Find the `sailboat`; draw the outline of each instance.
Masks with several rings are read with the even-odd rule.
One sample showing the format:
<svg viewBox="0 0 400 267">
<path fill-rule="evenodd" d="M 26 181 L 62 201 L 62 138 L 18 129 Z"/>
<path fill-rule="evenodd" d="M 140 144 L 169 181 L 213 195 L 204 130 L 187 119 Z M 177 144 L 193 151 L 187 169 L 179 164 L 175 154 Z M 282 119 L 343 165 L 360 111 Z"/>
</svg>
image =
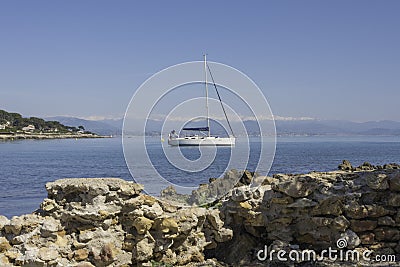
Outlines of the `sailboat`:
<svg viewBox="0 0 400 267">
<path fill-rule="evenodd" d="M 205 84 L 206 103 L 207 115 L 206 119 L 207 123 L 207 127 L 184 127 L 181 131 L 199 132 L 199 134 L 191 135 L 186 135 L 181 137 L 174 130 L 169 133 L 168 140 L 168 144 L 171 146 L 235 146 L 235 137 L 224 107 L 210 69 L 207 63 L 207 59 L 205 54 L 204 56 L 204 62 Z M 225 115 L 226 120 L 231 131 L 231 135 L 228 137 L 211 136 L 210 121 L 208 99 L 208 95 L 207 68 L 209 72 L 223 111 Z"/>
</svg>

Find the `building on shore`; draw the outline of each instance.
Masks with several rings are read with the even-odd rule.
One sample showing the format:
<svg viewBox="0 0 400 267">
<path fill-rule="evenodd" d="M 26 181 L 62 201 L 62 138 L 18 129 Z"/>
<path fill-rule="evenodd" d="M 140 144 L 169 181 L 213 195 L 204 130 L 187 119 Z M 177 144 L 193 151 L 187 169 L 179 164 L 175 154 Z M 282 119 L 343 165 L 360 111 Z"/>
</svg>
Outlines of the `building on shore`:
<svg viewBox="0 0 400 267">
<path fill-rule="evenodd" d="M 35 130 L 35 126 L 33 125 L 29 125 L 27 126 L 22 128 L 22 130 L 26 132 Z"/>
</svg>

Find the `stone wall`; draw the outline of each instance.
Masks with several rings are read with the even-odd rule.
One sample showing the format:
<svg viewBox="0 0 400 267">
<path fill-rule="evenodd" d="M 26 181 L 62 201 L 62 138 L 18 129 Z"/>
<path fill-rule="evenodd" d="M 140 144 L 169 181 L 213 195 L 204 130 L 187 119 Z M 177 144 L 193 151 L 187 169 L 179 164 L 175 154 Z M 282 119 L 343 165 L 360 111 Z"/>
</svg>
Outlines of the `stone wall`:
<svg viewBox="0 0 400 267">
<path fill-rule="evenodd" d="M 206 252 L 210 255 L 230 264 L 236 264 L 240 262 L 245 266 L 250 262 L 258 262 L 255 253 L 265 245 L 269 246 L 269 252 L 273 249 L 296 250 L 312 249 L 318 252 L 329 247 L 336 248 L 336 243 L 339 238 L 346 240 L 347 244 L 345 249 L 368 250 L 374 251 L 373 255 L 382 254 L 396 256 L 398 262 L 400 258 L 400 170 L 385 169 L 365 171 L 347 172 L 343 171 L 294 175 L 279 174 L 273 177 L 261 177 L 263 185 L 255 190 L 247 187 L 239 187 L 234 189 L 229 201 L 224 202 L 221 211 L 221 217 L 227 227 L 231 228 L 234 232 L 233 239 L 220 245 L 213 251 Z"/>
<path fill-rule="evenodd" d="M 100 179 L 65 179 L 47 184 L 48 198 L 44 200 L 39 213 L 14 217 L 10 220 L 4 217 L 0 217 L 0 266 L 7 266 L 153 266 L 157 261 L 173 265 L 183 265 L 193 262 L 204 262 L 204 248 L 209 244 L 226 241 L 232 237 L 232 231 L 223 227 L 223 223 L 218 216 L 218 210 L 207 210 L 203 208 L 181 208 L 158 201 L 154 198 L 140 193 L 143 187 L 135 183 L 113 178 L 104 178 Z"/>
<path fill-rule="evenodd" d="M 206 208 L 192 206 L 184 208 L 163 202 L 142 193 L 143 186 L 116 178 L 64 179 L 47 184 L 48 198 L 44 200 L 38 212 L 9 219 L 0 215 L 0 266 L 185 266 L 255 266 L 262 263 L 256 258 L 256 252 L 266 246 L 272 249 L 313 249 L 317 251 L 336 245 L 336 241 L 341 237 L 347 241 L 346 249 L 371 250 L 375 253 L 394 254 L 400 261 L 400 169 L 373 169 L 369 170 L 354 170 L 293 175 L 281 174 L 270 177 L 256 177 L 254 181 L 262 185 L 257 188 L 242 184 L 230 191 L 224 200 Z"/>
</svg>

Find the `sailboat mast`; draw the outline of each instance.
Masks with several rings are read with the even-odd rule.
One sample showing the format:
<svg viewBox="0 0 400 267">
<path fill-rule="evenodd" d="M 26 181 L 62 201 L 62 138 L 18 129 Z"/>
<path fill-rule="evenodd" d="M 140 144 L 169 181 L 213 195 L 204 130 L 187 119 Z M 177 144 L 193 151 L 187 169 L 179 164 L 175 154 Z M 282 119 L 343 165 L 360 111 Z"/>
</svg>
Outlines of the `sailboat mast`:
<svg viewBox="0 0 400 267">
<path fill-rule="evenodd" d="M 208 91 L 207 74 L 207 67 L 206 58 L 206 54 L 204 54 L 204 65 L 205 81 L 205 85 L 206 97 L 206 101 L 207 117 L 207 121 L 208 133 L 209 138 L 210 136 L 210 128 L 209 113 L 208 96 Z"/>
</svg>

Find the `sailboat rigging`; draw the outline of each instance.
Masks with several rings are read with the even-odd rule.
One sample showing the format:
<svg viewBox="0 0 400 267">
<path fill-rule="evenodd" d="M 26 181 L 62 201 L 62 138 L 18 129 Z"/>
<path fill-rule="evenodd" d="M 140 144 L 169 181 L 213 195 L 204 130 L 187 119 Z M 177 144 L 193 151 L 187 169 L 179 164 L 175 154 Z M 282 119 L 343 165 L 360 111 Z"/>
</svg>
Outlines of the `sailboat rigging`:
<svg viewBox="0 0 400 267">
<path fill-rule="evenodd" d="M 206 117 L 207 125 L 206 127 L 185 127 L 181 130 L 186 131 L 197 131 L 201 133 L 207 132 L 207 135 L 203 134 L 202 136 L 198 134 L 189 136 L 181 137 L 174 130 L 169 134 L 168 139 L 168 144 L 172 146 L 235 146 L 235 137 L 230 123 L 225 109 L 222 101 L 209 66 L 207 63 L 206 55 L 204 55 L 204 72 L 206 103 L 206 107 L 207 113 Z M 210 125 L 209 104 L 208 100 L 209 96 L 208 92 L 207 69 L 210 74 L 211 79 L 216 92 L 227 122 L 231 133 L 228 137 L 224 137 L 212 136 L 211 133 Z"/>
</svg>

